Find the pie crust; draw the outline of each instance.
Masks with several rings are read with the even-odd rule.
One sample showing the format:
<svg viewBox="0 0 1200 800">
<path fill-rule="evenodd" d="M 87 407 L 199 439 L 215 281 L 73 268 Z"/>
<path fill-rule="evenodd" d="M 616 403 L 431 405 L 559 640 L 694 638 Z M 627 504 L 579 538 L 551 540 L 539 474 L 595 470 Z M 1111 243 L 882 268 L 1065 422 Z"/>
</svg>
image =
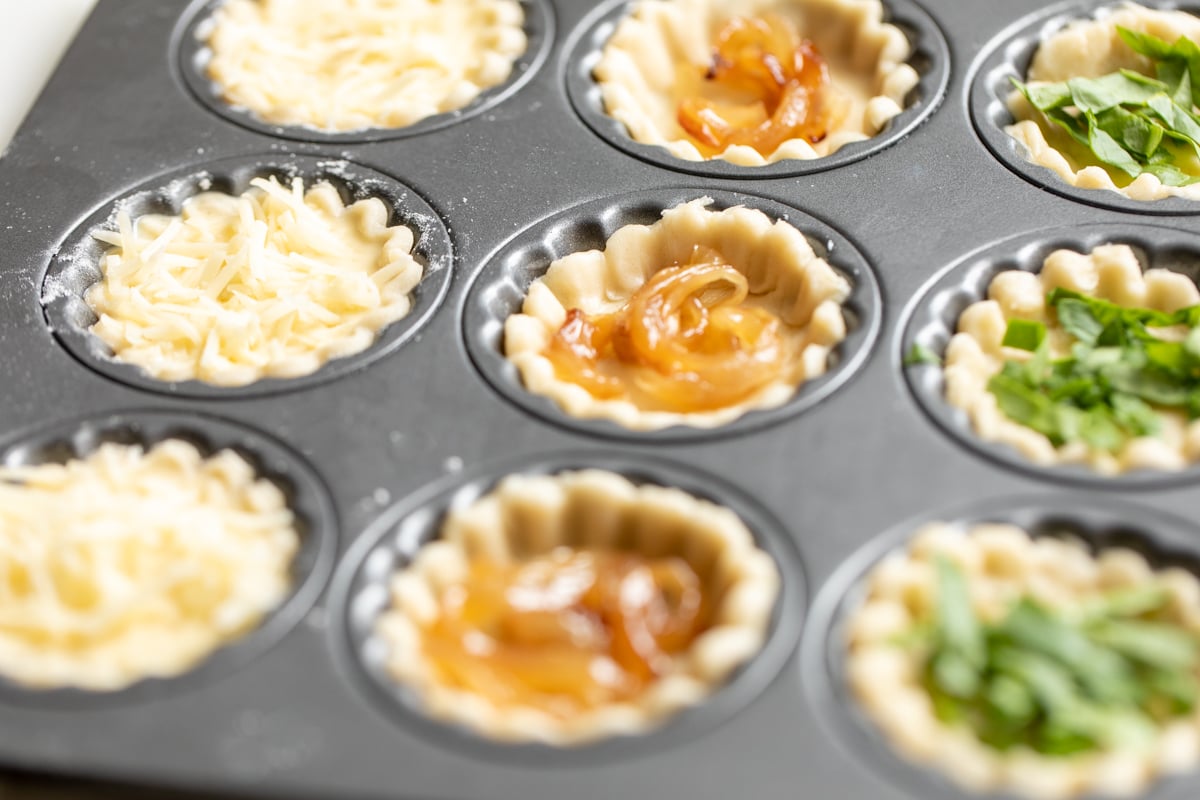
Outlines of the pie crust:
<svg viewBox="0 0 1200 800">
<path fill-rule="evenodd" d="M 1117 26 L 1153 35 L 1172 43 L 1182 36 L 1200 43 L 1200 18 L 1182 11 L 1151 9 L 1133 4 L 1123 4 L 1114 11 L 1097 18 L 1073 22 L 1044 41 L 1034 55 L 1026 79 L 1029 84 L 1062 82 L 1075 77 L 1096 78 L 1125 68 L 1154 77 L 1153 63 L 1129 48 L 1118 36 Z M 1023 146 L 1027 160 L 1051 170 L 1070 185 L 1086 189 L 1102 189 L 1117 192 L 1133 200 L 1150 201 L 1176 196 L 1191 200 L 1200 200 L 1200 184 L 1180 187 L 1165 186 L 1156 176 L 1145 173 L 1132 180 L 1118 170 L 1100 165 L 1092 154 L 1032 107 L 1020 92 L 1014 91 L 1008 96 L 1008 106 L 1017 122 L 1004 130 Z M 1199 163 L 1194 174 L 1200 174 Z"/>
<path fill-rule="evenodd" d="M 466 506 L 452 509 L 446 517 L 438 539 L 422 547 L 411 564 L 391 579 L 392 605 L 377 622 L 377 633 L 388 646 L 387 669 L 395 679 L 415 691 L 426 713 L 499 741 L 530 741 L 565 746 L 612 736 L 642 734 L 679 710 L 700 703 L 763 647 L 779 588 L 779 575 L 772 557 L 757 547 L 751 534 L 734 512 L 676 489 L 649 485 L 637 486 L 619 475 L 597 469 L 553 475 L 515 475 L 505 478 L 493 492 Z M 488 699 L 442 682 L 422 652 L 420 626 L 438 617 L 438 595 L 464 580 L 470 560 L 479 557 L 505 562 L 542 554 L 560 547 L 618 548 L 652 557 L 675 555 L 686 559 L 714 601 L 710 624 L 649 688 L 631 701 L 603 705 L 567 719 L 527 706 L 497 706 Z"/>
<path fill-rule="evenodd" d="M 691 161 L 705 160 L 675 118 L 680 100 L 698 94 L 719 31 L 731 18 L 775 13 L 793 22 L 800 35 L 813 41 L 828 62 L 833 86 L 852 102 L 844 121 L 816 145 L 802 139 L 789 139 L 766 157 L 750 146 L 733 145 L 714 157 L 742 166 L 759 166 L 787 159 L 813 159 L 827 156 L 849 143 L 876 136 L 904 108 L 906 97 L 919 81 L 918 72 L 907 62 L 913 47 L 899 27 L 883 22 L 884 6 L 878 0 L 639 0 L 631 14 L 621 20 L 594 70 L 607 113 L 625 125 L 630 136 L 637 142 L 664 147 L 675 157 Z"/>
<path fill-rule="evenodd" d="M 225 0 L 201 34 L 213 52 L 206 71 L 229 105 L 248 110 L 270 124 L 309 127 L 328 132 L 405 127 L 431 116 L 464 108 L 484 90 L 507 81 L 516 59 L 527 49 L 523 11 L 518 0 L 458 0 L 452 3 L 423 0 Z"/>
<path fill-rule="evenodd" d="M 627 225 L 614 232 L 602 250 L 579 251 L 553 261 L 545 275 L 531 284 L 520 313 L 506 319 L 504 345 L 506 358 L 518 368 L 528 391 L 551 398 L 571 417 L 608 419 L 632 430 L 649 431 L 677 425 L 708 428 L 728 423 L 751 410 L 778 407 L 790 400 L 801 383 L 825 373 L 830 353 L 847 334 L 841 306 L 852 290 L 847 280 L 815 254 L 802 233 L 785 221 L 772 221 L 760 211 L 739 206 L 721 210 L 710 210 L 711 199 L 704 197 L 664 211 L 660 220 L 650 225 Z M 641 410 L 627 399 L 596 399 L 581 386 L 558 379 L 552 362 L 542 353 L 565 321 L 568 310 L 578 308 L 590 315 L 617 311 L 652 274 L 675 263 L 686 263 L 696 244 L 718 251 L 749 279 L 750 303 L 768 309 L 781 319 L 797 357 L 790 362 L 788 372 L 741 403 L 713 411 L 686 413 Z"/>
<path fill-rule="evenodd" d="M 1023 747 L 1004 753 L 989 748 L 964 728 L 945 725 L 936 717 L 929 695 L 920 682 L 921 655 L 897 645 L 896 640 L 931 615 L 937 592 L 935 557 L 940 555 L 953 561 L 966 575 L 974 611 L 985 620 L 1001 616 L 1015 599 L 1026 595 L 1051 608 L 1076 607 L 1108 591 L 1158 580 L 1171 594 L 1169 610 L 1179 624 L 1200 635 L 1200 581 L 1190 572 L 1176 567 L 1156 572 L 1139 552 L 1115 547 L 1094 554 L 1080 541 L 1046 537 L 1031 538 L 1026 531 L 1009 524 L 981 524 L 968 528 L 936 522 L 918 530 L 906 551 L 892 552 L 865 577 L 866 598 L 846 622 L 846 642 L 849 649 L 846 666 L 849 685 L 870 718 L 883 730 L 892 746 L 911 760 L 942 771 L 963 788 L 976 792 L 1008 791 L 1039 800 L 1087 795 L 1126 796 L 1140 794 L 1157 776 L 1191 770 L 1200 759 L 1200 710 L 1162 726 L 1154 744 L 1143 751 L 1098 751 L 1066 757 L 1047 757 Z"/>
<path fill-rule="evenodd" d="M 243 386 L 264 378 L 294 378 L 314 373 L 327 361 L 361 352 L 370 346 L 382 329 L 410 313 L 412 292 L 424 273 L 422 265 L 413 258 L 414 232 L 404 225 L 389 226 L 389 209 L 380 198 L 368 198 L 346 206 L 334 185 L 321 181 L 307 190 L 299 177 L 287 189 L 273 178 L 252 180 L 252 187 L 240 196 L 203 191 L 185 203 L 180 216 L 146 215 L 133 219 L 120 212 L 117 231 L 105 230 L 93 235 L 111 248 L 101 261 L 103 277 L 84 296 L 99 320 L 89 329 L 111 349 L 116 360 L 136 365 L 155 378 L 165 381 L 197 380 L 224 387 Z"/>
<path fill-rule="evenodd" d="M 246 634 L 287 597 L 291 583 L 291 564 L 300 544 L 296 523 L 282 491 L 231 449 L 206 457 L 187 441 L 171 438 L 149 449 L 108 443 L 83 459 L 25 467 L 0 467 L 0 675 L 30 687 L 113 691 L 150 677 L 167 678 L 189 670 L 220 647 Z"/>
<path fill-rule="evenodd" d="M 945 354 L 944 371 L 947 402 L 967 413 L 977 434 L 985 440 L 1011 446 L 1037 465 L 1050 466 L 1062 463 L 1083 463 L 1105 476 L 1138 469 L 1177 471 L 1200 459 L 1200 421 L 1189 422 L 1183 411 L 1156 408 L 1162 427 L 1156 436 L 1131 438 L 1117 454 L 1095 449 L 1080 440 L 1057 447 L 1044 435 L 1006 417 L 987 387 L 990 378 L 1000 371 L 1006 360 L 1026 360 L 1032 355 L 1026 351 L 1001 346 L 1009 320 L 1016 318 L 1045 322 L 1053 356 L 1068 356 L 1072 339 L 1058 325 L 1054 314 L 1045 305 L 1046 294 L 1055 287 L 1072 290 L 1124 305 L 1170 312 L 1200 303 L 1200 291 L 1188 276 L 1164 269 L 1143 270 L 1133 250 L 1125 245 L 1102 245 L 1086 255 L 1063 249 L 1049 254 L 1038 274 L 1015 269 L 999 273 L 988 286 L 988 299 L 974 303 L 963 312 Z"/>
</svg>

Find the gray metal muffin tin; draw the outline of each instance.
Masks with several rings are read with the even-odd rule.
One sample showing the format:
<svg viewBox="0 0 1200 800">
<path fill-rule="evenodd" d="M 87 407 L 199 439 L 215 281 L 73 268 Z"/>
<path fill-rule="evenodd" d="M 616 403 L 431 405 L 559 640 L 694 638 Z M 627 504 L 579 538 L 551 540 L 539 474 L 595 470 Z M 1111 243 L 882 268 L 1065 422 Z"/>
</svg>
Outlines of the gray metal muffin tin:
<svg viewBox="0 0 1200 800">
<path fill-rule="evenodd" d="M 333 136 L 263 126 L 237 112 L 215 112 L 191 28 L 213 3 L 176 0 L 102 0 L 0 163 L 0 459 L 23 462 L 63 458 L 109 440 L 152 442 L 179 433 L 208 447 L 237 446 L 292 495 L 306 538 L 294 595 L 262 628 L 186 675 L 103 696 L 0 685 L 0 763 L 12 767 L 274 798 L 345 797 L 456 800 L 799 798 L 950 800 L 964 796 L 940 777 L 897 759 L 856 709 L 841 677 L 840 628 L 859 575 L 924 519 L 1050 521 L 1107 542 L 1113 530 L 1166 561 L 1194 564 L 1200 550 L 1195 472 L 1104 481 L 1063 470 L 1036 470 L 978 443 L 941 400 L 928 367 L 906 372 L 901 354 L 913 340 L 943 343 L 954 311 L 980 295 L 983 274 L 1007 264 L 1030 269 L 1049 243 L 1135 241 L 1148 259 L 1194 273 L 1200 258 L 1200 205 L 1113 203 L 1108 196 L 1065 193 L 1049 172 L 1024 166 L 994 129 L 1005 115 L 971 84 L 1009 63 L 1019 71 L 1045 21 L 1088 15 L 1098 3 L 958 0 L 884 1 L 917 42 L 923 79 L 896 132 L 843 157 L 766 169 L 698 168 L 614 143 L 615 132 L 586 107 L 595 99 L 580 64 L 595 58 L 596 25 L 611 24 L 622 3 L 529 0 L 532 48 L 512 80 L 466 110 L 396 132 Z M 568 750 L 496 744 L 426 718 L 404 691 L 382 679 L 370 629 L 387 571 L 433 535 L 447 502 L 485 491 L 506 473 L 600 466 L 716 499 L 739 512 L 780 565 L 785 584 L 765 650 L 706 703 L 647 735 Z M 722 206 L 741 201 L 794 222 L 855 285 L 851 329 L 827 379 L 801 389 L 792 405 L 716 430 L 634 435 L 607 424 L 574 423 L 523 390 L 496 355 L 499 321 L 555 254 L 599 243 L 618 222 L 649 219 L 670 203 L 709 194 Z M 305 379 L 237 390 L 156 384 L 115 365 L 81 334 L 92 226 L 106 224 L 118 200 L 143 208 L 175 208 L 205 175 L 217 186 L 240 187 L 251 173 L 330 174 L 347 195 L 378 194 L 419 231 L 419 252 L 429 267 L 414 314 L 365 354 Z M 1190 800 L 1200 795 L 1200 773 L 1158 784 L 1151 797 Z"/>
</svg>

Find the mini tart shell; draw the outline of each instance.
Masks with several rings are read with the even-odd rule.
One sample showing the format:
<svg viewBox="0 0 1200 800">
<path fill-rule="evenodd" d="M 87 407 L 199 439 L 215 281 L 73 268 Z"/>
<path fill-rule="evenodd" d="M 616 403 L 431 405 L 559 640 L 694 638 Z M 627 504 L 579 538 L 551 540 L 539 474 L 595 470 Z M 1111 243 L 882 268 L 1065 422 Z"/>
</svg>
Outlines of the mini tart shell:
<svg viewBox="0 0 1200 800">
<path fill-rule="evenodd" d="M 1025 79 L 1032 85 L 1060 82 L 1077 77 L 1096 78 L 1125 68 L 1154 77 L 1153 62 L 1130 49 L 1119 37 L 1117 26 L 1153 35 L 1172 43 L 1183 36 L 1200 43 L 1200 18 L 1181 11 L 1163 11 L 1127 4 L 1099 18 L 1076 21 L 1048 38 L 1038 47 Z M 1200 184 L 1180 187 L 1165 186 L 1156 176 L 1146 173 L 1131 181 L 1114 168 L 1112 172 L 1097 163 L 1093 155 L 1073 141 L 1052 122 L 1031 106 L 1021 92 L 1015 91 L 1008 98 L 1009 109 L 1017 121 L 1004 130 L 1024 147 L 1027 160 L 1051 170 L 1070 185 L 1085 189 L 1102 189 L 1116 192 L 1134 200 L 1150 201 L 1174 197 L 1200 201 Z"/>
<path fill-rule="evenodd" d="M 212 54 L 204 74 L 219 88 L 222 100 L 235 109 L 246 110 L 268 124 L 306 127 L 329 134 L 407 127 L 429 117 L 462 109 L 486 90 L 508 81 L 515 62 L 527 48 L 523 9 L 516 0 L 464 0 L 450 5 L 428 0 L 381 3 L 377 0 L 226 0 L 216 10 L 203 36 Z M 371 83 L 388 86 L 387 97 L 362 89 L 362 70 L 370 71 Z M 347 34 L 370 37 L 365 48 L 346 49 L 343 43 Z M 380 21 L 370 16 L 372 11 L 390 15 L 391 35 L 379 31 Z M 324 12 L 338 17 L 334 30 L 309 17 Z M 279 63 L 280 51 L 288 54 L 286 63 Z M 346 68 L 351 60 L 359 75 Z M 390 37 L 393 47 L 384 46 Z"/>
<path fill-rule="evenodd" d="M 960 526 L 934 522 L 917 531 L 907 550 L 889 554 L 866 576 L 866 600 L 848 617 L 846 673 L 850 687 L 871 720 L 881 728 L 894 748 L 912 761 L 940 770 L 962 787 L 975 792 L 1005 791 L 1046 800 L 1086 795 L 1127 796 L 1141 793 L 1157 776 L 1191 770 L 1200 759 L 1200 710 L 1164 725 L 1153 745 L 1143 752 L 1101 751 L 1054 759 L 1021 747 L 1005 754 L 991 749 L 964 728 L 947 726 L 936 717 L 929 695 L 920 683 L 920 655 L 896 645 L 896 639 L 932 615 L 937 591 L 935 556 L 946 556 L 966 574 L 973 608 L 981 618 L 996 619 L 1020 596 L 1028 596 L 1051 608 L 1068 608 L 1112 590 L 1158 580 L 1171 593 L 1170 612 L 1179 624 L 1200 635 L 1200 581 L 1190 572 L 1176 567 L 1156 572 L 1141 554 L 1125 548 L 1105 549 L 1095 555 L 1080 541 L 1045 537 L 1032 538 L 1024 530 L 1009 524 L 979 524 L 965 530 Z"/>
<path fill-rule="evenodd" d="M 787 222 L 770 220 L 763 212 L 739 206 L 718 211 L 709 208 L 710 198 L 701 198 L 664 211 L 660 220 L 651 225 L 627 225 L 615 231 L 605 244 L 606 249 L 576 252 L 552 262 L 546 274 L 531 285 L 520 313 L 505 320 L 504 354 L 519 370 L 527 391 L 552 398 L 568 415 L 579 418 L 604 418 L 635 431 L 651 431 L 679 425 L 708 429 L 731 422 L 751 410 L 778 407 L 790 400 L 799 385 L 826 372 L 830 353 L 847 335 L 841 305 L 852 291 L 848 282 L 814 252 L 802 233 Z M 627 399 L 599 400 L 578 385 L 560 379 L 543 353 L 571 309 L 578 308 L 591 315 L 610 313 L 622 308 L 652 274 L 675 263 L 686 263 L 696 244 L 716 250 L 749 279 L 750 300 L 781 318 L 799 356 L 790 365 L 789 371 L 741 403 L 714 411 L 689 413 L 642 410 Z"/>
<path fill-rule="evenodd" d="M 228 317 L 208 327 L 208 337 L 197 345 L 146 319 L 130 301 L 131 295 L 152 307 L 161 300 L 177 321 L 204 323 L 203 312 L 212 313 L 211 305 L 200 310 L 188 305 L 192 298 L 180 299 L 162 274 L 171 272 L 156 255 L 144 263 L 155 266 L 145 282 L 119 282 L 111 277 L 112 263 L 126 258 L 121 246 L 110 245 L 101 261 L 102 279 L 88 288 L 84 299 L 98 320 L 88 329 L 111 350 L 113 360 L 134 365 L 156 380 L 167 382 L 195 380 L 221 387 L 243 387 L 267 378 L 292 379 L 313 374 L 330 361 L 354 355 L 370 347 L 386 327 L 406 317 L 413 307 L 412 293 L 426 272 L 413 255 L 417 236 L 408 225 L 389 223 L 390 207 L 380 198 L 372 197 L 345 204 L 337 189 L 328 180 L 305 186 L 302 205 L 327 225 L 326 235 L 335 236 L 347 253 L 354 245 L 375 255 L 370 273 L 389 276 L 379 288 L 375 307 L 331 309 L 340 304 L 327 301 L 321 310 L 340 318 L 336 324 L 277 337 L 259 316 L 261 339 L 237 336 L 238 330 L 229 331 Z M 240 209 L 241 198 L 254 197 L 261 210 L 278 203 L 260 188 L 253 187 L 237 195 L 207 190 L 188 199 L 179 215 L 147 214 L 130 219 L 136 238 L 146 251 L 155 249 L 150 243 L 172 224 L 182 221 L 188 233 L 183 242 L 197 241 L 212 244 L 250 235 Z M 281 235 L 273 235 L 265 249 L 294 254 L 307 246 L 304 241 L 289 242 L 280 250 Z M 261 296 L 249 299 L 242 311 L 252 317 L 265 299 Z M 296 182 L 281 191 L 295 192 Z M 269 215 L 282 220 L 284 211 Z M 227 305 L 218 299 L 217 305 L 227 311 Z M 321 340 L 306 345 L 307 338 Z"/>
<path fill-rule="evenodd" d="M 381 616 L 376 629 L 389 647 L 387 666 L 393 678 L 415 690 L 427 714 L 497 740 L 566 746 L 613 736 L 642 734 L 685 707 L 699 704 L 764 645 L 779 589 L 779 574 L 772 557 L 757 547 L 751 534 L 734 512 L 675 489 L 649 485 L 638 486 L 616 474 L 595 469 L 556 475 L 514 475 L 503 480 L 493 492 L 467 506 L 451 510 L 443 525 L 440 538 L 424 547 L 409 566 L 392 578 L 392 607 Z M 686 651 L 676 656 L 669 671 L 633 700 L 603 706 L 564 720 L 532 707 L 496 705 L 477 694 L 441 683 L 421 649 L 421 627 L 439 614 L 439 593 L 465 579 L 471 559 L 484 558 L 504 563 L 542 554 L 561 546 L 632 551 L 648 557 L 681 556 L 691 565 L 714 600 L 711 624 Z"/>
<path fill-rule="evenodd" d="M 641 0 L 618 25 L 594 71 L 608 114 L 625 125 L 634 141 L 665 147 L 673 156 L 690 161 L 705 160 L 676 120 L 678 104 L 703 83 L 703 72 L 710 64 L 716 38 L 723 25 L 734 17 L 775 13 L 793 22 L 800 35 L 813 41 L 829 64 L 833 86 L 846 94 L 853 104 L 844 121 L 816 145 L 799 138 L 786 141 L 766 157 L 750 146 L 732 145 L 714 158 L 750 168 L 787 159 L 814 159 L 829 155 L 847 144 L 874 136 L 904 109 L 906 97 L 919 81 L 918 72 L 907 62 L 913 47 L 899 28 L 883 22 L 884 8 L 880 0 Z"/>
<path fill-rule="evenodd" d="M 1000 371 L 1006 360 L 1026 360 L 1031 353 L 1001 346 L 1010 319 L 1035 320 L 1046 324 L 1052 352 L 1057 358 L 1068 354 L 1072 339 L 1058 326 L 1056 316 L 1045 304 L 1046 293 L 1056 288 L 1068 289 L 1130 307 L 1145 307 L 1169 313 L 1200 303 L 1200 291 L 1188 276 L 1161 268 L 1144 271 L 1132 249 L 1125 245 L 1102 245 L 1086 255 L 1063 249 L 1049 254 L 1038 274 L 1016 269 L 1001 272 L 989 283 L 987 300 L 976 302 L 963 311 L 945 354 L 944 373 L 947 402 L 967 413 L 977 434 L 986 441 L 1012 446 L 1036 465 L 1049 466 L 1064 463 L 1083 463 L 1105 476 L 1138 469 L 1177 471 L 1200 459 L 1200 421 L 1189 422 L 1183 412 L 1157 408 L 1162 428 L 1156 436 L 1132 438 L 1116 454 L 1092 448 L 1080 440 L 1055 447 L 1047 437 L 1005 416 L 987 386 L 991 377 Z"/>
</svg>

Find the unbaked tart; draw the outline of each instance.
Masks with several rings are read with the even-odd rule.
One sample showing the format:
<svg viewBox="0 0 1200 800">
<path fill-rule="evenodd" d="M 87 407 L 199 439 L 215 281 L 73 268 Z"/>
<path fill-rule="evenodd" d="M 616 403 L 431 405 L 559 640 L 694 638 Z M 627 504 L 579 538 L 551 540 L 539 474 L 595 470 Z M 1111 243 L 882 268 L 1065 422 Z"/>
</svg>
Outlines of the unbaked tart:
<svg viewBox="0 0 1200 800">
<path fill-rule="evenodd" d="M 650 730 L 683 708 L 699 704 L 763 647 L 779 588 L 778 569 L 734 512 L 674 488 L 635 484 L 615 473 L 586 469 L 555 475 L 510 475 L 485 497 L 448 513 L 437 539 L 425 545 L 391 583 L 392 606 L 377 621 L 377 634 L 388 647 L 387 667 L 393 678 L 413 690 L 426 713 L 492 739 L 564 746 Z"/>
<path fill-rule="evenodd" d="M 1037 274 L 1017 269 L 1000 272 L 988 286 L 988 299 L 971 304 L 959 317 L 958 330 L 946 349 L 944 369 L 946 397 L 951 406 L 965 410 L 979 438 L 1012 447 L 1033 463 L 1046 466 L 1079 462 L 1106 476 L 1132 470 L 1179 470 L 1200 459 L 1200 292 L 1189 276 L 1164 269 L 1144 270 L 1135 252 L 1127 245 L 1103 245 L 1086 254 L 1064 249 L 1050 253 Z"/>
<path fill-rule="evenodd" d="M 511 315 L 505 323 L 504 354 L 518 369 L 528 391 L 551 398 L 571 417 L 608 419 L 632 430 L 647 431 L 678 425 L 706 428 L 723 425 L 754 409 L 774 408 L 789 401 L 803 382 L 826 372 L 831 352 L 847 334 L 842 305 L 852 292 L 849 282 L 818 255 L 798 229 L 784 221 L 773 221 L 761 211 L 739 206 L 717 210 L 706 197 L 668 209 L 653 225 L 626 225 L 613 233 L 602 250 L 581 251 L 559 258 L 530 286 L 520 314 Z"/>
<path fill-rule="evenodd" d="M 1034 536 L 1011 524 L 957 525 L 934 523 L 918 531 L 907 548 L 885 557 L 865 578 L 866 598 L 846 622 L 846 677 L 857 699 L 894 748 L 913 761 L 936 769 L 975 793 L 1008 792 L 1042 800 L 1090 796 L 1140 796 L 1157 777 L 1193 770 L 1200 756 L 1200 583 L 1192 572 L 1178 567 L 1155 569 L 1141 553 L 1117 546 L 1094 551 L 1076 539 Z"/>
<path fill-rule="evenodd" d="M 624 125 L 633 141 L 665 148 L 673 156 L 691 161 L 721 159 L 742 166 L 759 166 L 787 159 L 814 159 L 829 155 L 847 144 L 875 136 L 904 109 L 907 96 L 920 80 L 910 63 L 912 45 L 900 29 L 884 21 L 884 5 L 878 0 L 641 0 L 617 26 L 594 71 L 607 113 Z"/>
<path fill-rule="evenodd" d="M 1173 197 L 1200 200 L 1200 116 L 1200 86 L 1194 86 L 1190 77 L 1190 55 L 1200 41 L 1200 18 L 1183 11 L 1151 9 L 1133 4 L 1104 9 L 1094 18 L 1074 21 L 1041 42 L 1028 68 L 1025 93 L 1014 89 L 1007 101 L 1016 122 L 1004 130 L 1022 146 L 1023 154 L 1030 162 L 1048 168 L 1069 185 L 1080 188 L 1112 191 L 1139 202 Z"/>
</svg>

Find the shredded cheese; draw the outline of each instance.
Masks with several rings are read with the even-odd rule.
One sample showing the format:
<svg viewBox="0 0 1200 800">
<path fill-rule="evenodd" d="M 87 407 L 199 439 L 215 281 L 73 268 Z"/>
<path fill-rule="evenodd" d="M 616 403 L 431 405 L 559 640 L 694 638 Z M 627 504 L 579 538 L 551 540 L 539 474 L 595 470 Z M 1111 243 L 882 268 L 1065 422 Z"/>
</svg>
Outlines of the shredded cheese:
<svg viewBox="0 0 1200 800">
<path fill-rule="evenodd" d="M 88 457 L 66 463 L 0 469 L 0 675 L 29 686 L 116 690 L 148 676 L 167 677 L 187 670 L 218 647 L 250 630 L 288 594 L 290 565 L 299 543 L 293 517 L 279 488 L 257 477 L 251 465 L 230 450 L 205 458 L 188 442 L 170 439 L 144 453 L 141 447 L 105 444 Z"/>
<path fill-rule="evenodd" d="M 403 127 L 433 115 L 463 108 L 485 89 L 507 81 L 515 61 L 527 48 L 523 12 L 517 0 L 227 0 L 216 12 L 206 41 L 212 53 L 207 72 L 231 105 L 248 109 L 267 122 L 336 131 Z"/>
<path fill-rule="evenodd" d="M 311 374 L 328 360 L 360 352 L 372 344 L 379 330 L 409 314 L 411 293 L 424 271 L 413 257 L 414 233 L 405 226 L 388 227 L 388 208 L 376 197 L 345 206 L 334 186 L 322 182 L 305 193 L 302 179 L 294 179 L 290 191 L 273 178 L 252 180 L 252 189 L 239 197 L 207 191 L 186 202 L 181 216 L 147 215 L 132 221 L 126 212 L 118 214 L 118 231 L 99 231 L 94 237 L 113 248 L 102 261 L 103 277 L 85 296 L 99 320 L 90 330 L 111 348 L 116 359 L 137 365 L 154 377 L 165 381 L 198 380 L 221 386 L 243 386 L 265 377 L 288 378 Z"/>
</svg>

